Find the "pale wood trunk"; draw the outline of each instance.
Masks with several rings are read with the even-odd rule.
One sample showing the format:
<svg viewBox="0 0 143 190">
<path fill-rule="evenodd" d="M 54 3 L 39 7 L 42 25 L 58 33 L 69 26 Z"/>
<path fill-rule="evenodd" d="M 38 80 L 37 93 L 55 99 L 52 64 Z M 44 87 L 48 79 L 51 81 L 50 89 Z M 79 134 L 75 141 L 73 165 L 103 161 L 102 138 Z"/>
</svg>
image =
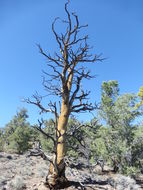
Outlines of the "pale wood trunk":
<svg viewBox="0 0 143 190">
<path fill-rule="evenodd" d="M 69 106 L 63 101 L 61 109 L 61 113 L 59 117 L 57 129 L 57 145 L 56 150 L 57 148 L 57 153 L 56 157 L 53 158 L 53 162 L 55 163 L 56 167 L 53 166 L 53 164 L 50 164 L 49 172 L 46 181 L 48 185 L 49 185 L 52 190 L 52 188 L 55 189 L 59 187 L 57 186 L 62 186 L 63 183 L 64 185 L 67 180 L 65 176 L 65 164 L 64 159 L 66 152 L 66 147 L 65 138 L 66 128 L 69 116 Z"/>
<path fill-rule="evenodd" d="M 62 99 L 62 103 L 61 107 L 60 114 L 58 121 L 57 130 L 57 141 L 56 154 L 57 152 L 56 158 L 53 158 L 56 166 L 58 167 L 56 169 L 51 163 L 50 165 L 49 172 L 46 180 L 48 185 L 54 189 L 55 189 L 58 187 L 60 187 L 65 184 L 67 180 L 65 176 L 65 164 L 64 159 L 66 152 L 66 141 L 65 143 L 66 137 L 67 124 L 69 117 L 69 98 L 69 94 L 71 90 L 73 77 L 73 72 L 70 73 L 70 69 L 68 71 L 70 74 L 69 77 L 67 84 L 67 86 L 63 88 L 64 93 L 63 93 L 64 95 Z M 65 49 L 65 61 L 67 55 Z"/>
</svg>

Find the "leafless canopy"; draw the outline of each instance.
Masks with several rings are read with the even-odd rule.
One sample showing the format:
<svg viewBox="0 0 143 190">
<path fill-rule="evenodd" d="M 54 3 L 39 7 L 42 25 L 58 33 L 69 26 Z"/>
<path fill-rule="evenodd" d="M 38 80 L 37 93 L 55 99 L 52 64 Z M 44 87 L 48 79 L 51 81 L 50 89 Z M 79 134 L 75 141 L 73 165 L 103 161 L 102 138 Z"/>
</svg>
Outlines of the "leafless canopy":
<svg viewBox="0 0 143 190">
<path fill-rule="evenodd" d="M 54 125 L 57 126 L 58 120 L 60 114 L 60 110 L 61 102 L 68 104 L 69 110 L 69 115 L 75 113 L 95 110 L 96 106 L 89 102 L 89 97 L 90 91 L 87 91 L 82 88 L 82 81 L 85 79 L 90 79 L 96 77 L 90 74 L 92 73 L 86 67 L 87 63 L 93 63 L 97 61 L 102 61 L 101 57 L 96 55 L 90 54 L 91 48 L 88 44 L 88 35 L 82 35 L 81 31 L 85 29 L 88 25 L 80 25 L 78 17 L 75 13 L 69 13 L 68 7 L 69 1 L 65 5 L 65 11 L 67 18 L 66 20 L 61 20 L 60 18 L 56 18 L 52 24 L 52 31 L 54 35 L 59 48 L 59 52 L 55 52 L 53 56 L 44 51 L 40 45 L 38 45 L 41 54 L 46 58 L 48 70 L 51 72 L 43 71 L 44 75 L 43 80 L 43 85 L 48 95 L 56 95 L 61 100 L 53 103 L 50 100 L 46 108 L 42 103 L 43 97 L 38 94 L 39 93 L 34 94 L 32 99 L 27 99 L 26 102 L 35 105 L 39 107 L 41 113 L 50 113 L 54 114 L 55 118 Z M 59 34 L 56 30 L 56 25 L 57 21 L 59 21 L 66 25 L 65 32 Z M 47 138 L 51 138 L 51 139 L 55 144 L 54 138 L 47 134 Z M 39 130 L 43 131 L 41 127 L 43 123 L 39 122 Z"/>
<path fill-rule="evenodd" d="M 43 85 L 48 93 L 48 95 L 55 95 L 64 99 L 68 93 L 70 96 L 69 102 L 70 110 L 68 111 L 77 113 L 79 112 L 92 111 L 95 107 L 87 101 L 89 93 L 91 92 L 82 90 L 82 79 L 90 79 L 94 77 L 90 74 L 90 70 L 85 67 L 86 63 L 93 63 L 97 61 L 103 61 L 99 56 L 90 54 L 90 47 L 87 42 L 88 38 L 88 35 L 82 36 L 78 33 L 83 29 L 87 27 L 87 25 L 80 25 L 79 23 L 78 16 L 74 13 L 70 13 L 67 8 L 69 3 L 65 3 L 65 11 L 67 15 L 68 20 L 61 20 L 58 16 L 52 24 L 52 31 L 59 47 L 60 53 L 54 53 L 54 56 L 52 56 L 43 50 L 40 45 L 38 45 L 40 52 L 47 60 L 47 66 L 54 71 L 49 73 L 43 70 L 44 75 L 43 80 Z M 41 112 L 52 112 L 58 116 L 55 102 L 53 105 L 51 101 L 48 105 L 48 109 L 41 105 L 42 97 L 43 96 L 39 96 L 37 93 L 33 96 L 33 100 L 27 99 L 26 102 L 37 105 L 40 108 Z M 55 29 L 55 25 L 58 20 L 67 25 L 65 33 L 58 34 Z M 73 77 L 71 81 L 72 81 L 72 86 L 68 85 L 70 77 Z M 72 87 L 69 89 L 68 87 Z M 75 19 L 75 23 L 74 20 L 72 20 Z"/>
</svg>

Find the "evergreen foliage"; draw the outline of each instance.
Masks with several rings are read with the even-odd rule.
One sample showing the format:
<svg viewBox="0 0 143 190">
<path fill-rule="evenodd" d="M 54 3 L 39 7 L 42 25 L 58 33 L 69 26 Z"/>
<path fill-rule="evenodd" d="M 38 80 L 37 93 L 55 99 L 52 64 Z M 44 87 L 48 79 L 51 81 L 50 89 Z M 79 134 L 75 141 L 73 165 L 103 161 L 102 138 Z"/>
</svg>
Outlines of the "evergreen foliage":
<svg viewBox="0 0 143 190">
<path fill-rule="evenodd" d="M 94 163 L 98 159 L 102 159 L 109 165 L 113 166 L 115 172 L 119 172 L 128 175 L 134 175 L 138 172 L 143 172 L 143 122 L 138 122 L 143 114 L 142 103 L 141 105 L 142 97 L 142 88 L 140 88 L 138 95 L 130 93 L 120 95 L 119 90 L 118 81 L 109 81 L 107 82 L 103 82 L 101 89 L 101 102 L 100 107 L 98 110 L 97 118 L 95 118 L 88 122 L 82 122 L 77 119 L 73 117 L 70 118 L 67 127 L 66 137 L 67 151 L 67 156 L 76 159 L 79 157 L 85 157 L 89 163 Z M 39 142 L 43 150 L 49 153 L 53 151 L 54 146 L 52 140 L 47 138 L 44 134 L 37 130 L 35 130 L 36 126 L 32 127 L 29 122 L 27 122 L 28 115 L 26 109 L 21 109 L 4 128 L 0 129 L 0 151 L 14 152 L 19 153 L 23 153 L 29 149 L 35 142 Z M 54 138 L 56 135 L 54 128 L 55 126 L 52 118 L 44 121 L 44 126 L 43 130 L 46 134 L 50 134 Z"/>
<path fill-rule="evenodd" d="M 113 164 L 114 170 L 120 170 L 121 172 L 129 174 L 129 170 L 130 171 L 132 172 L 133 168 L 139 167 L 138 163 L 137 165 L 137 160 L 134 155 L 135 150 L 139 153 L 141 151 L 136 149 L 136 137 L 136 133 L 139 129 L 136 121 L 143 113 L 139 107 L 136 107 L 138 100 L 137 96 L 134 94 L 127 94 L 119 95 L 119 90 L 117 81 L 110 81 L 108 82 L 104 82 L 102 85 L 102 91 L 101 104 L 100 117 L 104 120 L 106 129 L 106 133 L 103 139 L 101 136 L 102 140 L 102 144 L 104 140 L 104 148 L 107 155 L 106 157 L 104 153 L 103 152 L 103 157 Z M 141 139 L 139 144 L 143 142 Z M 139 146 L 139 149 L 141 149 L 141 146 Z M 135 153 L 136 156 L 138 154 L 136 153 Z"/>
<path fill-rule="evenodd" d="M 18 153 L 22 153 L 29 149 L 30 147 L 30 143 L 31 133 L 30 124 L 25 120 L 28 118 L 27 111 L 28 110 L 22 109 L 13 117 L 13 119 L 6 125 L 3 136 L 4 140 L 4 148 L 3 146 L 4 151 L 9 151 Z"/>
</svg>

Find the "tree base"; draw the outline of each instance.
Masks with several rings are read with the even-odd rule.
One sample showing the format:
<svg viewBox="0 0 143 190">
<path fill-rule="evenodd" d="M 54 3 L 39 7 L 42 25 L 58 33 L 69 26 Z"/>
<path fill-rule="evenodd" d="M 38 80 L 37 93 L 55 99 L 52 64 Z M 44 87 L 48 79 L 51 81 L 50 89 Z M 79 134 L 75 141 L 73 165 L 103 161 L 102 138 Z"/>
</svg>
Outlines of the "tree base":
<svg viewBox="0 0 143 190">
<path fill-rule="evenodd" d="M 65 188 L 67 186 L 68 182 L 67 178 L 63 176 L 60 176 L 60 177 L 54 174 L 50 175 L 48 175 L 46 179 L 45 185 L 51 190 L 56 190 Z"/>
</svg>

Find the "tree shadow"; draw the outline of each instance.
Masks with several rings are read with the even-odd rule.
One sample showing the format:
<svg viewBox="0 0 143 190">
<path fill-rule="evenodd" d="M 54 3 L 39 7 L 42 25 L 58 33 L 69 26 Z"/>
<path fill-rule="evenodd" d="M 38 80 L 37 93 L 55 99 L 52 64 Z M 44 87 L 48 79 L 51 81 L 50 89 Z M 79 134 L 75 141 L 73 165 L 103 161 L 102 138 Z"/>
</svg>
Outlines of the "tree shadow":
<svg viewBox="0 0 143 190">
<path fill-rule="evenodd" d="M 106 180 L 99 181 L 93 180 L 91 178 L 87 179 L 87 180 L 80 183 L 81 182 L 71 181 L 66 181 L 68 182 L 59 188 L 60 189 L 66 188 L 73 187 L 76 189 L 81 188 L 81 190 L 85 190 L 89 187 L 92 188 L 92 185 L 99 185 L 103 186 L 108 184 L 108 181 Z M 106 189 L 103 187 L 99 188 L 102 189 Z"/>
<path fill-rule="evenodd" d="M 99 180 L 101 181 L 92 180 L 91 178 L 87 178 L 89 179 L 85 179 L 87 180 L 82 183 L 85 185 L 91 185 L 89 184 L 94 185 L 102 185 L 103 186 L 108 184 L 108 181 L 106 180 L 101 180 L 103 181 Z"/>
</svg>

